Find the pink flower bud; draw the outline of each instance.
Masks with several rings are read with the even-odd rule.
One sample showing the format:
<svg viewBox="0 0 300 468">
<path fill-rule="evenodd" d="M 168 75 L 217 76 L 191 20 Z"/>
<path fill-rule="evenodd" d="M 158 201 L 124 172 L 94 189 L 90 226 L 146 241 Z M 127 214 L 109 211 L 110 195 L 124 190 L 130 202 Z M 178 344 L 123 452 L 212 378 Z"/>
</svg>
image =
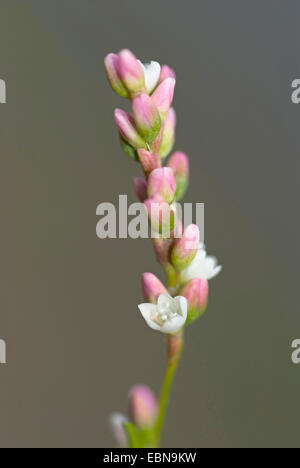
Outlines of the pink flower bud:
<svg viewBox="0 0 300 468">
<path fill-rule="evenodd" d="M 139 132 L 148 143 L 150 143 L 155 139 L 159 132 L 161 127 L 161 121 L 159 113 L 151 98 L 146 94 L 142 94 L 132 100 L 132 109 L 135 122 L 137 128 Z"/>
<path fill-rule="evenodd" d="M 144 72 L 141 66 L 135 56 L 131 51 L 125 49 L 119 52 L 119 69 L 121 78 L 123 82 L 129 91 L 135 94 L 143 91 L 145 87 Z"/>
<path fill-rule="evenodd" d="M 160 83 L 166 79 L 169 78 L 176 78 L 175 73 L 169 66 L 165 65 L 163 65 L 161 69 L 159 79 L 159 83 Z"/>
<path fill-rule="evenodd" d="M 162 119 L 164 119 L 172 103 L 175 85 L 176 80 L 173 78 L 168 78 L 162 82 L 155 90 L 151 97 L 155 105 L 159 112 Z"/>
<path fill-rule="evenodd" d="M 173 108 L 170 108 L 163 123 L 163 128 L 161 141 L 159 150 L 158 155 L 162 158 L 166 157 L 171 151 L 173 147 L 175 139 L 176 116 L 176 114 Z"/>
<path fill-rule="evenodd" d="M 135 177 L 133 180 L 134 189 L 137 196 L 141 203 L 143 203 L 147 197 L 147 184 L 146 180 L 140 177 Z"/>
<path fill-rule="evenodd" d="M 182 152 L 175 152 L 170 158 L 167 163 L 167 166 L 173 169 L 175 177 L 176 183 L 176 190 L 175 199 L 180 200 L 184 195 L 188 184 L 189 178 L 189 162 L 188 158 L 186 154 Z"/>
<path fill-rule="evenodd" d="M 175 219 L 175 215 L 174 211 L 168 203 L 158 196 L 154 196 L 145 200 L 144 204 L 147 212 L 151 227 L 153 233 L 161 234 L 161 236 L 165 238 L 169 238 L 170 234 L 174 227 Z"/>
<path fill-rule="evenodd" d="M 204 279 L 196 278 L 189 281 L 180 291 L 179 295 L 187 298 L 188 304 L 188 309 L 187 324 L 195 320 L 203 314 L 206 308 L 208 300 L 208 282 Z"/>
<path fill-rule="evenodd" d="M 151 172 L 155 169 L 159 167 L 159 162 L 157 156 L 143 149 L 139 149 L 138 151 L 137 149 L 138 157 L 139 159 L 144 172 L 146 176 L 147 178 Z"/>
<path fill-rule="evenodd" d="M 153 170 L 149 176 L 148 181 L 148 186 L 147 191 L 149 197 L 159 196 L 168 203 L 172 203 L 175 195 L 176 189 L 176 182 L 172 168 L 162 167 Z"/>
<path fill-rule="evenodd" d="M 171 262 L 177 270 L 181 270 L 187 268 L 190 264 L 196 255 L 198 248 L 200 235 L 199 230 L 197 225 L 191 224 L 185 229 L 182 237 L 176 240 L 172 249 L 171 256 Z"/>
<path fill-rule="evenodd" d="M 158 406 L 157 401 L 155 396 L 150 388 L 143 384 L 135 384 L 131 389 L 129 393 L 129 412 L 132 420 L 137 426 L 142 427 L 150 427 L 154 422 L 156 418 Z"/>
<path fill-rule="evenodd" d="M 122 137 L 132 146 L 136 148 L 146 148 L 146 143 L 138 133 L 135 128 L 133 118 L 129 114 L 124 111 L 120 109 L 115 109 L 114 114 L 114 120 L 119 130 Z"/>
<path fill-rule="evenodd" d="M 142 275 L 142 287 L 144 296 L 146 301 L 151 303 L 155 303 L 156 304 L 158 297 L 162 294 L 168 294 L 167 290 L 160 280 L 153 274 L 147 272 Z"/>
<path fill-rule="evenodd" d="M 115 54 L 111 53 L 105 57 L 104 62 L 106 74 L 109 82 L 113 90 L 118 94 L 123 97 L 129 98 L 129 93 L 122 81 L 120 77 L 119 57 Z"/>
</svg>

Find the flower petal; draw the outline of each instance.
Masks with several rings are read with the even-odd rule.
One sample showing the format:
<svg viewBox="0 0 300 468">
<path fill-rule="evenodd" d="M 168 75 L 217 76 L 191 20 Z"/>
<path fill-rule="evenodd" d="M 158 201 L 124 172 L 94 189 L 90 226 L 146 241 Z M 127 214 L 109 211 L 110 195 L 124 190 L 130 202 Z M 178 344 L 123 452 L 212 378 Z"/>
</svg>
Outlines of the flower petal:
<svg viewBox="0 0 300 468">
<path fill-rule="evenodd" d="M 151 320 L 151 315 L 156 312 L 157 308 L 158 307 L 154 304 L 148 303 L 145 303 L 138 305 L 138 307 L 142 315 L 149 327 L 155 330 L 160 330 L 161 328 L 160 326 Z"/>
<path fill-rule="evenodd" d="M 186 320 L 187 319 L 179 315 L 165 322 L 164 325 L 159 329 L 164 333 L 174 333 L 180 330 L 184 324 Z"/>
<path fill-rule="evenodd" d="M 187 319 L 188 304 L 187 299 L 183 296 L 177 296 L 173 299 L 175 300 L 177 304 L 180 309 L 180 311 L 185 323 L 186 317 Z"/>
<path fill-rule="evenodd" d="M 148 94 L 150 94 L 156 86 L 158 82 L 160 74 L 161 67 L 159 63 L 155 61 L 152 61 L 148 64 L 144 64 L 139 61 L 143 69 L 145 78 L 145 84 Z"/>
</svg>

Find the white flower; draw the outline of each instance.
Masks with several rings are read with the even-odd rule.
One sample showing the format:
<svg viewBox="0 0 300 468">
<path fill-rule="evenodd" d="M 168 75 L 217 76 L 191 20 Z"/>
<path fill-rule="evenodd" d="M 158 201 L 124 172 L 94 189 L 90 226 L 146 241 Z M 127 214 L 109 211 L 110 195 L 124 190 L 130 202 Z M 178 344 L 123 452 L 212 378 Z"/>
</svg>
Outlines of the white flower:
<svg viewBox="0 0 300 468">
<path fill-rule="evenodd" d="M 143 64 L 139 59 L 138 61 L 142 68 L 144 72 L 145 82 L 146 89 L 148 94 L 150 94 L 156 86 L 158 82 L 160 74 L 161 67 L 159 63 L 155 61 L 152 61 L 148 64 Z"/>
<path fill-rule="evenodd" d="M 157 300 L 157 304 L 145 303 L 138 306 L 146 322 L 152 329 L 160 331 L 164 333 L 173 333 L 178 331 L 185 323 L 187 316 L 187 302 L 186 298 L 182 296 L 178 296 L 174 298 L 166 294 L 161 294 Z"/>
<path fill-rule="evenodd" d="M 186 282 L 193 279 L 198 278 L 209 280 L 216 276 L 221 270 L 223 266 L 217 265 L 217 259 L 212 256 L 207 256 L 204 244 L 199 244 L 199 248 L 197 253 L 194 259 L 190 265 L 185 269 L 181 273 L 181 278 L 182 282 Z"/>
<path fill-rule="evenodd" d="M 123 414 L 118 412 L 115 412 L 110 415 L 109 419 L 109 423 L 113 434 L 120 448 L 126 448 L 128 445 L 128 440 L 127 435 L 125 429 L 123 425 L 126 422 L 128 422 L 128 420 Z"/>
</svg>

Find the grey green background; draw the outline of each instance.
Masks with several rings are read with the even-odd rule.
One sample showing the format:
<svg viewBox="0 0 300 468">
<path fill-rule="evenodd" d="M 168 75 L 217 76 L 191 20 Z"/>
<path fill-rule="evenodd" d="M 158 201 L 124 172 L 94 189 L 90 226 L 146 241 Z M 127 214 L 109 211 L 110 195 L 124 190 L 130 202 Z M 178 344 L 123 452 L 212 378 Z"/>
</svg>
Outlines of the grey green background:
<svg viewBox="0 0 300 468">
<path fill-rule="evenodd" d="M 299 282 L 299 106 L 291 104 L 291 81 L 299 77 L 300 3 L 296 0 L 226 0 L 177 1 L 0 0 L 0 76 L 7 82 L 7 104 L 0 107 L 1 168 L 0 172 L 1 256 L 0 337 L 6 339 L 8 364 L 0 367 L 0 443 L 2 447 L 112 447 L 113 441 L 106 425 L 111 410 L 126 410 L 127 391 L 134 382 L 145 382 L 158 391 L 165 363 L 163 336 L 148 329 L 139 314 L 136 305 L 141 301 L 140 276 L 146 270 L 162 275 L 153 255 L 150 240 L 100 240 L 95 236 L 96 206 L 102 201 L 117 201 L 118 195 L 127 193 L 130 201 L 135 201 L 131 179 L 140 169 L 121 152 L 112 118 L 113 109 L 126 103 L 111 92 L 103 70 L 103 59 L 106 53 L 129 47 L 143 60 L 155 59 L 174 67 L 178 76 L 174 103 L 178 117 L 176 149 L 185 150 L 191 159 L 191 185 L 185 201 L 205 203 L 205 238 L 209 252 L 217 255 L 225 270 L 211 282 L 210 304 L 205 316 L 187 330 L 184 356 L 173 391 L 165 429 L 164 447 L 299 447 L 299 412 L 300 367 L 291 363 L 291 341 L 300 337 Z"/>
</svg>

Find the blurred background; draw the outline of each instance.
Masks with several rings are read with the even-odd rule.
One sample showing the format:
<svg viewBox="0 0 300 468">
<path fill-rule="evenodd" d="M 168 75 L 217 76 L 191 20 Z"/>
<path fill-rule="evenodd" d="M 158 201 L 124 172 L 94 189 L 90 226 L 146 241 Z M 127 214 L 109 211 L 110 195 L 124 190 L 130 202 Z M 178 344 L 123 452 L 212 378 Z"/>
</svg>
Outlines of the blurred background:
<svg viewBox="0 0 300 468">
<path fill-rule="evenodd" d="M 291 341 L 300 337 L 299 284 L 299 106 L 291 103 L 291 82 L 299 77 L 300 3 L 296 0 L 254 0 L 246 2 L 235 0 L 146 1 L 86 0 L 19 1 L 2 0 L 0 8 L 0 77 L 7 83 L 7 104 L 0 107 L 1 168 L 0 172 L 1 256 L 0 337 L 7 342 L 7 365 L 0 365 L 1 447 L 112 447 L 114 443 L 106 421 L 113 410 L 127 411 L 127 390 L 136 382 L 146 382 L 158 393 L 165 366 L 165 347 L 162 335 L 149 330 L 136 308 L 142 300 L 140 276 L 146 270 L 165 278 L 155 260 L 150 240 L 101 240 L 96 237 L 96 206 L 103 201 L 118 202 L 118 194 L 128 194 L 128 202 L 136 201 L 131 179 L 141 171 L 120 149 L 112 114 L 114 108 L 127 106 L 107 85 L 102 59 L 108 52 L 130 47 L 145 63 L 152 59 L 168 64 L 176 70 L 177 81 L 174 105 L 178 118 L 176 149 L 185 151 L 191 159 L 191 184 L 184 201 L 205 203 L 205 239 L 209 254 L 215 254 L 224 268 L 222 274 L 210 282 L 210 304 L 204 317 L 186 330 L 185 353 L 175 381 L 162 444 L 166 447 L 299 447 L 299 411 L 300 367 L 291 363 Z"/>
</svg>

